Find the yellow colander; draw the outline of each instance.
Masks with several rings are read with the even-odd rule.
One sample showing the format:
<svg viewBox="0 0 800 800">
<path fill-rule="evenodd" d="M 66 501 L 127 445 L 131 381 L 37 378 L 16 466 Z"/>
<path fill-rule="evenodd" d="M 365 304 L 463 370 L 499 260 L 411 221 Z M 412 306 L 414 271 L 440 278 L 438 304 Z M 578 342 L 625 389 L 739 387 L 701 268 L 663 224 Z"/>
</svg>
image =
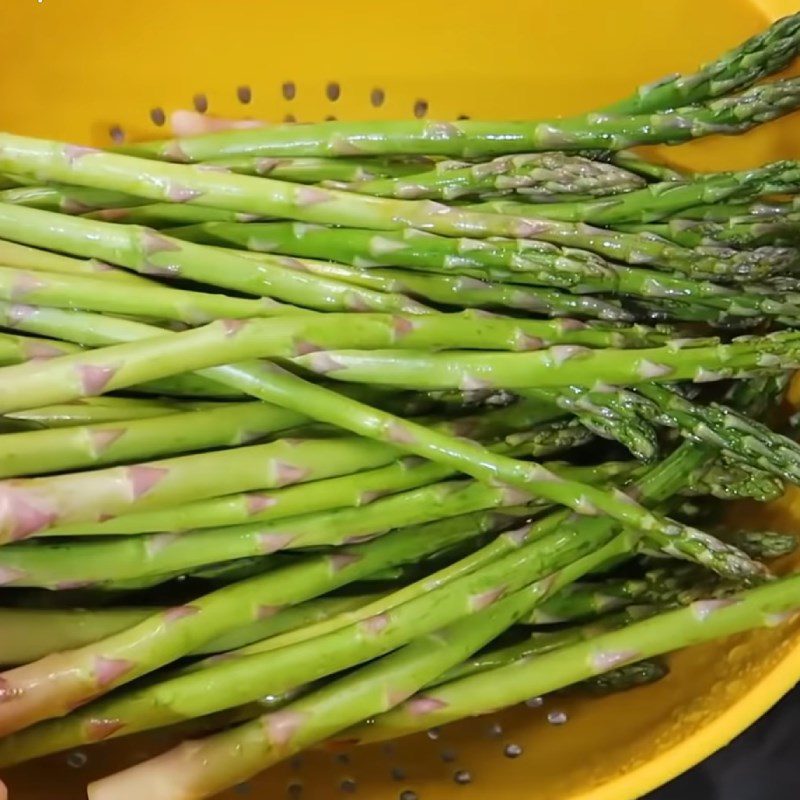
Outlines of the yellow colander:
<svg viewBox="0 0 800 800">
<path fill-rule="evenodd" d="M 641 83 L 677 70 L 690 69 L 766 26 L 771 20 L 800 8 L 799 0 L 461 0 L 247 0 L 0 0 L 0 128 L 13 132 L 94 144 L 156 135 L 173 109 L 192 108 L 224 116 L 248 116 L 269 121 L 406 117 L 410 116 L 522 118 L 567 114 L 605 105 Z M 634 800 L 719 749 L 763 713 L 800 679 L 800 625 L 762 631 L 674 655 L 671 675 L 660 683 L 628 693 L 596 699 L 561 696 L 391 744 L 334 755 L 319 752 L 303 755 L 222 796 L 228 800 L 330 800 L 350 796 L 381 800 Z M 58 756 L 7 772 L 11 800 L 79 800 L 87 782 L 168 747 L 167 735 L 159 733 Z M 796 115 L 739 138 L 716 138 L 663 151 L 671 162 L 698 170 L 740 167 L 780 158 L 800 158 L 800 118 Z M 754 525 L 790 531 L 800 516 L 800 493 L 792 492 L 769 508 L 743 511 Z"/>
</svg>

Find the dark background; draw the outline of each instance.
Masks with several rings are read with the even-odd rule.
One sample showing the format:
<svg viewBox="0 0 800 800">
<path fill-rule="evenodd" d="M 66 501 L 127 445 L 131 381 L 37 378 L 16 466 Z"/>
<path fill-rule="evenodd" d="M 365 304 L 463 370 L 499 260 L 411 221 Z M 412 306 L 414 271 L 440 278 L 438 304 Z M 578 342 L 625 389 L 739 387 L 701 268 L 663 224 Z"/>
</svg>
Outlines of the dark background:
<svg viewBox="0 0 800 800">
<path fill-rule="evenodd" d="M 646 796 L 643 800 L 800 800 L 800 683 L 789 695 L 755 724 L 722 750 L 673 782 Z"/>
</svg>

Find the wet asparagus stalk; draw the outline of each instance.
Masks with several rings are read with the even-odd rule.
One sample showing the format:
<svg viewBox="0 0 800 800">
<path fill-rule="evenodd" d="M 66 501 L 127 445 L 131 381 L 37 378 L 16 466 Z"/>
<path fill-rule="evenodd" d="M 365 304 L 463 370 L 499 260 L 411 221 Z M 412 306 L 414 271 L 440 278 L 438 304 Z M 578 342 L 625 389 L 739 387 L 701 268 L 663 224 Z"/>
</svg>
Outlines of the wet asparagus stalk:
<svg viewBox="0 0 800 800">
<path fill-rule="evenodd" d="M 790 79 L 757 86 L 736 95 L 722 97 L 700 104 L 630 116 L 581 116 L 568 119 L 511 123 L 467 120 L 444 122 L 425 120 L 390 122 L 348 123 L 344 122 L 303 125 L 279 125 L 131 145 L 121 150 L 139 156 L 183 162 L 242 155 L 283 157 L 312 156 L 367 156 L 399 153 L 461 157 L 489 156 L 545 150 L 623 149 L 644 144 L 683 142 L 715 133 L 734 134 L 791 111 L 796 103 L 794 83 Z"/>
<path fill-rule="evenodd" d="M 391 738 L 517 703 L 533 695 L 541 695 L 593 677 L 610 669 L 714 638 L 719 638 L 761 626 L 774 626 L 789 619 L 796 613 L 800 599 L 800 576 L 794 575 L 736 595 L 735 601 L 699 600 L 687 607 L 667 612 L 527 661 L 521 661 L 443 686 L 414 698 L 369 724 L 341 734 L 345 740 L 365 742 Z"/>
</svg>

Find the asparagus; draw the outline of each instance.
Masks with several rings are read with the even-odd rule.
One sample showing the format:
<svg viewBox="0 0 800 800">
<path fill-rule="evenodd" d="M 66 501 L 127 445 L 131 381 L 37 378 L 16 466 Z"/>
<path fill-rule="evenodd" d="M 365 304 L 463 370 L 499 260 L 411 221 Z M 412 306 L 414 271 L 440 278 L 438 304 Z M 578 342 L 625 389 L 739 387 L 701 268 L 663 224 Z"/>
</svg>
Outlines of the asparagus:
<svg viewBox="0 0 800 800">
<path fill-rule="evenodd" d="M 305 411 L 311 416 L 367 436 L 399 445 L 405 450 L 451 466 L 479 479 L 500 480 L 549 500 L 569 506 L 581 513 L 607 513 L 619 520 L 670 540 L 681 539 L 681 534 L 696 542 L 700 541 L 700 534 L 645 511 L 627 497 L 621 497 L 565 479 L 557 480 L 539 465 L 522 462 L 489 452 L 477 445 L 462 441 L 369 407 L 304 381 L 274 365 L 261 364 L 256 369 L 255 381 L 249 377 L 251 369 L 232 366 L 221 368 L 226 375 L 238 375 L 247 391 L 279 405 L 295 407 L 301 396 Z M 200 334 L 201 348 L 178 347 L 182 368 L 198 367 L 215 360 L 214 347 L 210 352 L 203 339 L 209 334 L 224 346 L 215 352 L 243 342 L 261 321 L 250 320 L 231 338 L 226 324 L 214 323 L 204 328 L 129 345 L 122 345 L 93 352 L 81 358 L 97 359 L 100 354 L 104 357 L 99 365 L 118 362 L 112 358 L 105 362 L 111 350 L 125 363 L 107 382 L 106 387 L 120 386 L 145 367 L 169 370 L 171 344 Z M 791 349 L 792 335 L 777 334 L 757 340 L 758 348 L 748 341 L 713 348 L 698 348 L 681 351 L 668 348 L 637 351 L 637 356 L 645 357 L 656 352 L 675 361 L 675 353 L 682 353 L 681 367 L 674 370 L 673 377 L 681 377 L 680 370 L 705 378 L 709 364 L 695 358 L 699 352 L 712 359 L 729 358 L 731 364 L 738 365 L 732 354 L 752 348 L 751 359 L 776 345 Z M 720 562 L 723 570 L 751 572 L 756 566 L 733 553 L 714 554 L 703 548 L 702 558 Z M 47 368 L 28 378 L 37 385 L 38 402 L 43 404 L 53 399 L 53 376 Z M 17 366 L 4 369 L 18 373 L 14 376 L 15 398 L 0 398 L 13 407 L 31 394 L 25 393 L 19 371 L 26 368 Z M 74 382 L 74 356 L 57 359 Z M 348 332 L 357 332 L 369 318 L 359 314 L 355 320 L 348 320 Z M 40 520 L 34 527 L 29 519 L 23 526 L 30 534 L 55 521 L 48 517 L 44 524 Z M 637 358 L 637 371 L 643 366 L 652 378 L 651 361 Z M 134 350 L 148 357 L 147 365 L 137 363 L 131 357 Z M 443 316 L 419 317 L 420 322 L 440 320 Z M 62 389 L 55 393 L 61 400 L 75 395 L 74 389 L 61 398 Z M 158 352 L 157 360 L 149 358 L 154 347 Z M 200 362 L 186 363 L 191 354 Z M 268 386 L 257 378 L 269 376 Z M 9 519 L 6 524 L 12 527 L 18 523 Z M 306 319 L 314 321 L 317 315 L 309 315 Z M 244 353 L 227 353 L 233 358 Z M 584 381 L 589 371 L 582 370 Z M 398 321 L 392 319 L 392 331 Z M 124 370 L 125 380 L 118 379 Z M 406 336 L 413 340 L 413 331 Z M 565 383 L 580 383 L 569 379 Z M 695 372 L 701 365 L 704 371 Z"/>
<path fill-rule="evenodd" d="M 779 478 L 786 478 L 793 482 L 800 482 L 800 446 L 790 439 L 772 431 L 766 426 L 728 407 L 714 403 L 708 406 L 695 404 L 670 389 L 653 384 L 640 386 L 637 391 L 658 405 L 658 422 L 679 427 L 684 435 L 724 450 L 749 465 L 753 465 Z"/>
<path fill-rule="evenodd" d="M 2 673 L 0 683 L 5 701 L 0 710 L 0 726 L 3 736 L 40 720 L 63 715 L 77 706 L 193 651 L 223 634 L 273 614 L 279 606 L 293 605 L 313 598 L 366 576 L 388 565 L 413 561 L 480 530 L 492 530 L 498 521 L 490 515 L 481 515 L 470 524 L 459 520 L 435 526 L 426 526 L 390 534 L 374 542 L 340 549 L 337 553 L 313 556 L 296 563 L 217 590 L 164 613 L 157 612 L 132 628 L 78 649 L 53 655 Z M 4 740 L 3 745 L 14 746 L 11 739 Z M 41 675 L 48 675 L 48 682 L 42 682 Z"/>
<path fill-rule="evenodd" d="M 380 496 L 408 490 L 451 477 L 452 469 L 427 462 L 415 464 L 412 459 L 399 459 L 388 465 L 294 487 L 290 486 L 267 492 L 249 492 L 222 496 L 158 510 L 133 513 L 95 523 L 82 523 L 55 526 L 41 535 L 65 536 L 114 535 L 150 532 L 176 533 L 199 528 L 220 527 L 270 521 L 348 506 L 357 507 L 368 504 Z M 519 439 L 515 437 L 489 446 L 489 450 L 507 454 L 541 456 L 552 454 L 587 442 L 587 433 L 579 427 L 556 422 L 536 428 Z M 453 432 L 463 429 L 458 419 L 453 426 Z"/>
<path fill-rule="evenodd" d="M 68 214 L 81 214 L 95 210 L 114 206 L 123 207 L 129 204 L 133 206 L 147 201 L 122 193 L 83 187 L 56 185 L 45 186 L 24 186 L 0 191 L 0 202 L 21 205 Z"/>
<path fill-rule="evenodd" d="M 307 187 L 268 179 L 214 172 L 202 172 L 190 166 L 150 161 L 42 140 L 0 133 L 0 167 L 34 172 L 44 178 L 140 194 L 155 200 L 193 203 L 264 216 L 283 216 L 305 222 L 384 229 L 420 228 L 447 235 L 527 237 L 539 227 L 524 204 L 515 216 L 449 207 L 430 202 L 369 197 L 320 187 Z M 537 206 L 539 221 L 544 208 L 555 219 L 581 219 L 585 221 L 635 221 L 651 219 L 709 200 L 720 200 L 746 192 L 779 191 L 797 184 L 800 172 L 792 162 L 781 162 L 756 170 L 714 175 L 685 184 L 670 182 L 655 190 L 649 189 L 583 203 Z M 12 216 L 10 208 L 19 216 L 51 213 L 0 204 L 6 218 Z M 162 254 L 166 243 L 151 234 L 146 252 Z M 792 103 L 800 97 L 800 78 L 783 82 L 793 87 Z M 169 245 L 172 262 L 184 249 Z M 487 206 L 494 211 L 504 207 L 501 201 Z M 80 219 L 84 225 L 102 225 L 97 221 Z M 774 90 L 778 83 L 752 90 Z M 4 237 L 19 241 L 20 232 Z"/>
<path fill-rule="evenodd" d="M 326 180 L 355 182 L 372 180 L 378 178 L 392 178 L 421 173 L 436 166 L 435 162 L 425 157 L 415 158 L 362 158 L 267 158 L 243 156 L 228 158 L 219 158 L 208 162 L 208 166 L 227 169 L 233 172 L 246 175 L 255 175 L 302 183 L 318 183 Z"/>
<path fill-rule="evenodd" d="M 686 247 L 714 246 L 719 247 L 758 247 L 764 245 L 787 246 L 796 246 L 800 236 L 800 221 L 782 218 L 760 220 L 756 217 L 754 221 L 730 219 L 724 223 L 716 222 L 705 222 L 682 218 L 671 218 L 662 223 L 621 226 L 622 230 L 637 233 L 649 233 L 675 242 Z"/>
<path fill-rule="evenodd" d="M 759 337 L 739 337 L 729 344 L 685 349 L 657 348 L 628 351 L 607 350 L 571 352 L 564 361 L 560 352 L 486 354 L 461 351 L 431 353 L 408 350 L 329 350 L 322 356 L 314 354 L 292 358 L 292 363 L 306 370 L 341 381 L 377 383 L 421 390 L 477 386 L 506 389 L 553 388 L 571 385 L 589 388 L 599 380 L 620 385 L 670 380 L 693 380 L 699 383 L 746 376 L 757 370 L 770 371 L 792 369 L 798 365 L 795 333 L 777 333 Z M 636 353 L 622 362 L 620 355 Z M 21 367 L 10 367 L 6 370 L 17 370 Z"/>
<path fill-rule="evenodd" d="M 239 222 L 247 222 L 262 217 L 232 211 L 201 206 L 190 206 L 174 203 L 153 203 L 145 202 L 145 204 L 131 207 L 113 207 L 83 214 L 86 219 L 97 220 L 121 224 L 147 226 L 155 229 L 214 221 Z"/>
<path fill-rule="evenodd" d="M 465 609 L 476 612 L 496 606 L 501 594 L 513 596 L 533 580 L 547 574 L 550 580 L 534 586 L 534 598 L 541 599 L 565 585 L 567 577 L 578 576 L 613 553 L 623 552 L 631 544 L 628 537 L 609 537 L 607 530 L 587 539 L 584 534 L 555 532 L 514 547 L 509 554 L 441 586 L 424 580 L 414 586 L 414 596 L 402 603 L 392 603 L 390 595 L 386 600 L 387 610 L 360 623 L 341 626 L 327 634 L 259 654 L 213 661 L 202 669 L 182 672 L 161 683 L 103 701 L 79 713 L 83 724 L 77 724 L 77 718 L 64 720 L 72 735 L 85 741 L 88 717 L 116 719 L 120 724 L 111 735 L 125 735 L 181 719 L 237 705 L 266 693 L 281 693 L 284 687 L 294 687 L 377 657 L 458 619 Z M 0 763 L 32 755 L 26 748 L 51 738 L 49 731 L 37 738 L 31 730 L 0 744 Z M 61 731 L 59 746 L 73 746 L 74 738 L 67 744 Z M 56 733 L 56 726 L 53 722 L 46 727 Z M 521 616 L 528 608 L 522 607 L 516 616 Z"/>
<path fill-rule="evenodd" d="M 119 792 L 136 794 L 149 786 L 156 797 L 176 797 L 175 789 L 185 798 L 207 797 L 244 780 L 273 763 L 377 711 L 388 709 L 431 679 L 477 650 L 514 622 L 517 616 L 548 593 L 567 574 L 591 568 L 592 557 L 585 557 L 570 568 L 500 600 L 473 617 L 456 622 L 442 631 L 422 636 L 394 653 L 302 698 L 287 708 L 289 719 L 301 721 L 299 725 L 293 723 L 287 732 L 280 716 L 265 716 L 224 733 L 173 751 L 131 770 L 89 785 L 89 797 L 95 800 L 120 796 Z M 166 771 L 177 779 L 166 792 L 159 792 Z M 173 770 L 173 761 L 177 761 L 184 769 Z M 234 762 L 229 757 L 234 751 L 238 757 Z M 281 727 L 281 734 L 269 733 Z"/>
<path fill-rule="evenodd" d="M 71 403 L 40 407 L 35 409 L 13 412 L 2 418 L 29 425 L 33 428 L 58 428 L 101 423 L 158 417 L 197 409 L 208 404 L 172 400 L 102 396 L 87 398 Z"/>
<path fill-rule="evenodd" d="M 652 184 L 642 189 L 615 196 L 570 202 L 546 204 L 536 207 L 536 213 L 540 218 L 602 225 L 613 225 L 621 223 L 644 223 L 658 220 L 702 203 L 713 203 L 732 198 L 748 198 L 765 194 L 797 191 L 800 179 L 800 167 L 795 161 L 780 161 L 765 166 L 737 172 L 725 172 L 696 175 L 689 181 Z M 523 215 L 529 211 L 524 205 L 514 201 L 500 200 L 469 207 L 476 211 L 491 210 L 504 214 Z"/>
<path fill-rule="evenodd" d="M 2 515 L 3 539 L 7 542 L 26 538 L 61 523 L 102 520 L 105 516 L 118 514 L 130 508 L 161 508 L 178 505 L 184 501 L 217 496 L 238 491 L 274 488 L 352 472 L 390 462 L 396 457 L 397 451 L 379 442 L 350 436 L 332 439 L 281 439 L 274 442 L 89 471 L 8 481 L 1 486 L 8 506 Z"/>
<path fill-rule="evenodd" d="M 687 607 L 657 615 L 625 627 L 526 661 L 522 660 L 505 667 L 461 680 L 416 697 L 370 723 L 343 733 L 342 738 L 350 742 L 365 742 L 391 738 L 440 725 L 463 717 L 477 715 L 520 702 L 529 697 L 548 693 L 605 672 L 612 666 L 617 667 L 714 638 L 719 638 L 762 626 L 773 627 L 793 616 L 800 601 L 800 576 L 794 575 L 764 585 L 723 601 L 698 601 Z"/>
<path fill-rule="evenodd" d="M 299 264 L 306 271 L 370 289 L 400 293 L 442 304 L 468 306 L 493 306 L 519 308 L 544 313 L 553 313 L 553 292 L 542 294 L 539 283 L 580 293 L 593 292 L 593 296 L 558 295 L 558 312 L 587 316 L 599 307 L 599 314 L 608 319 L 621 313 L 601 294 L 658 299 L 669 297 L 689 298 L 701 306 L 719 309 L 735 317 L 776 316 L 783 320 L 791 319 L 800 313 L 800 293 L 741 286 L 734 289 L 705 281 L 698 283 L 696 276 L 666 275 L 661 272 L 606 263 L 561 270 L 554 264 L 550 269 L 526 271 L 516 271 L 494 268 L 457 266 L 443 270 L 452 274 L 421 274 L 399 270 L 353 267 L 326 262 L 303 259 Z M 178 236 L 193 236 L 192 231 L 182 231 Z M 260 261 L 263 256 L 249 254 L 250 258 Z"/>
<path fill-rule="evenodd" d="M 724 539 L 758 560 L 768 560 L 783 557 L 794 552 L 798 546 L 798 539 L 791 534 L 767 531 L 734 531 L 732 532 L 724 532 Z"/>
<path fill-rule="evenodd" d="M 682 532 L 681 527 L 644 511 L 628 498 L 623 499 L 567 480 L 554 481 L 549 473 L 538 465 L 525 463 L 490 453 L 480 446 L 461 441 L 362 404 L 321 387 L 306 382 L 274 365 L 259 364 L 255 367 L 228 366 L 218 368 L 211 375 L 223 374 L 250 393 L 282 406 L 295 407 L 302 397 L 304 410 L 312 417 L 367 436 L 400 445 L 404 450 L 453 467 L 479 479 L 500 480 L 585 513 L 597 510 L 671 540 Z M 107 382 L 105 389 L 121 387 L 137 373 L 136 381 L 145 379 L 139 372 L 155 370 L 157 376 L 164 370 L 169 371 L 173 345 L 177 341 L 182 369 L 200 367 L 216 360 L 225 361 L 246 355 L 238 349 L 260 324 L 293 326 L 285 319 L 267 321 L 249 320 L 230 337 L 228 324 L 218 323 L 180 334 L 172 334 L 135 344 L 118 346 L 87 354 L 87 365 L 102 354 L 101 367 L 112 351 L 125 363 Z M 681 366 L 672 373 L 673 379 L 685 374 L 706 378 L 711 364 L 695 357 L 699 353 L 719 366 L 719 358 L 732 359 L 730 363 L 737 365 L 734 355 L 751 350 L 751 360 L 776 347 L 791 350 L 791 334 L 776 334 L 753 342 L 743 341 L 714 348 L 698 348 L 681 351 L 669 347 L 637 351 L 636 372 L 643 368 L 651 378 L 652 370 L 646 356 L 656 353 L 674 360 L 675 353 L 682 352 Z M 55 388 L 51 371 L 43 369 L 28 379 L 37 384 L 38 403 L 52 402 L 54 393 L 60 400 L 75 396 L 76 389 Z M 18 372 L 25 367 L 4 368 L 14 372 L 15 399 L 0 397 L 0 410 L 4 403 L 33 405 Z M 750 571 L 754 565 L 740 562 L 738 555 L 725 553 L 721 560 L 723 569 Z M 368 325 L 370 318 L 363 314 L 348 320 L 347 331 L 351 334 Z M 60 367 L 74 381 L 74 356 L 58 359 Z M 418 318 L 418 323 L 442 320 L 445 314 Z M 184 347 L 187 337 L 199 337 L 198 347 Z M 132 358 L 134 351 L 147 358 L 146 364 Z M 318 315 L 308 315 L 311 330 Z M 399 320 L 393 317 L 390 328 L 394 331 Z M 208 336 L 219 345 L 209 349 Z M 406 340 L 414 340 L 413 330 L 405 335 Z M 702 557 L 714 559 L 711 553 L 705 551 Z M 259 351 L 266 344 L 258 337 Z M 324 315 L 326 323 L 335 318 L 330 315 Z M 154 350 L 158 351 L 157 359 L 150 358 Z M 698 532 L 689 534 L 697 540 Z M 580 383 L 569 379 L 565 383 Z"/>
<path fill-rule="evenodd" d="M 174 320 L 196 325 L 220 318 L 240 319 L 286 313 L 298 313 L 295 308 L 265 298 L 247 299 L 226 296 L 222 294 L 177 289 L 154 285 L 130 285 L 120 282 L 111 283 L 91 277 L 29 271 L 0 267 L 0 297 L 4 300 L 52 307 L 69 308 L 78 307 L 82 309 L 124 315 Z"/>
<path fill-rule="evenodd" d="M 144 458 L 238 445 L 264 438 L 269 434 L 295 427 L 309 422 L 303 415 L 263 403 L 248 402 L 183 412 L 172 408 L 167 415 L 119 421 L 112 425 L 105 423 L 75 426 L 10 434 L 0 437 L 0 478 L 57 472 L 107 464 L 135 461 Z"/>
<path fill-rule="evenodd" d="M 638 155 L 635 151 L 621 150 L 623 151 L 589 151 L 586 155 L 592 159 L 606 160 L 626 170 L 650 180 L 660 182 L 667 181 L 686 180 L 686 175 L 682 172 L 659 162 L 651 161 Z"/>
<path fill-rule="evenodd" d="M 800 14 L 793 14 L 776 21 L 768 28 L 712 61 L 700 67 L 696 73 L 688 75 L 675 74 L 638 88 L 634 94 L 603 109 L 602 113 L 617 115 L 639 114 L 670 109 L 722 96 L 736 89 L 751 85 L 761 78 L 780 71 L 791 63 L 800 49 Z"/>
<path fill-rule="evenodd" d="M 0 608 L 0 629 L 3 639 L 3 649 L 0 663 L 7 666 L 27 663 L 59 651 L 81 647 L 121 632 L 145 620 L 159 609 L 142 607 L 137 608 L 79 609 L 44 609 Z M 203 645 L 191 655 L 206 655 L 220 653 L 312 624 L 321 622 L 358 608 L 374 600 L 375 595 L 320 598 L 286 608 L 276 615 L 260 620 Z"/>
<path fill-rule="evenodd" d="M 611 231 L 582 224 L 541 220 L 529 239 L 490 239 L 449 238 L 411 229 L 379 232 L 354 228 L 331 228 L 314 225 L 281 222 L 240 224 L 209 223 L 172 230 L 173 234 L 181 238 L 313 258 L 334 259 L 363 269 L 382 265 L 451 272 L 476 269 L 478 277 L 486 277 L 488 268 L 534 276 L 547 285 L 551 284 L 554 271 L 568 286 L 587 277 L 599 278 L 609 273 L 609 264 L 591 255 L 590 250 L 613 261 L 620 261 L 699 276 L 728 276 L 742 274 L 754 279 L 772 274 L 775 259 L 756 254 L 721 249 L 691 250 L 655 236 Z"/>
<path fill-rule="evenodd" d="M 564 196 L 606 196 L 641 188 L 645 182 L 636 176 L 612 165 L 556 152 L 499 157 L 487 162 L 455 168 L 440 169 L 441 163 L 431 170 L 399 177 L 356 181 L 349 183 L 341 181 L 327 181 L 326 186 L 374 196 L 407 199 L 430 199 L 451 200 L 473 195 L 520 193 L 530 200 L 560 199 Z"/>
<path fill-rule="evenodd" d="M 319 278 L 312 279 L 276 262 L 258 267 L 234 254 L 223 253 L 165 237 L 146 228 L 120 225 L 0 203 L 0 236 L 16 242 L 55 249 L 81 256 L 100 259 L 147 274 L 170 278 L 182 278 L 260 296 L 274 297 L 298 305 L 324 310 L 377 310 L 419 313 L 428 309 L 403 297 L 390 296 Z"/>
<path fill-rule="evenodd" d="M 16 586 L 33 586 L 55 589 L 94 585 L 108 581 L 124 581 L 186 573 L 198 567 L 268 554 L 286 549 L 296 550 L 321 546 L 335 546 L 376 538 L 389 530 L 489 509 L 509 506 L 540 505 L 538 499 L 519 492 L 470 481 L 444 481 L 393 495 L 356 508 L 342 508 L 290 518 L 270 525 L 259 522 L 232 527 L 210 528 L 191 532 L 187 535 L 157 533 L 152 535 L 82 543 L 53 543 L 36 546 L 10 545 L 0 548 L 0 574 L 6 576 L 4 584 Z M 608 469 L 554 468 L 554 473 L 590 484 L 600 483 L 610 474 Z"/>
<path fill-rule="evenodd" d="M 567 119 L 518 122 L 463 120 L 448 122 L 425 120 L 358 123 L 345 122 L 274 126 L 127 145 L 119 151 L 145 157 L 184 162 L 243 155 L 264 157 L 369 156 L 399 153 L 472 158 L 544 150 L 624 149 L 638 145 L 664 143 L 676 144 L 716 133 L 729 134 L 741 133 L 756 125 L 792 111 L 796 104 L 796 81 L 789 79 L 754 87 L 740 94 L 668 111 L 622 117 L 590 114 Z M 19 170 L 19 165 L 12 163 L 1 168 Z"/>
<path fill-rule="evenodd" d="M 588 625 L 564 628 L 553 632 L 535 632 L 521 642 L 498 648 L 494 648 L 478 654 L 439 676 L 426 687 L 442 685 L 469 676 L 507 665 L 519 660 L 534 657 L 572 644 L 590 639 L 604 632 L 616 630 L 641 619 L 655 612 L 654 608 L 642 605 L 629 608 L 616 614 L 609 615 Z M 554 598 L 542 602 L 541 607 L 548 605 Z M 531 615 L 535 615 L 540 605 L 531 610 Z"/>
<path fill-rule="evenodd" d="M 73 275 L 78 274 L 86 274 L 108 280 L 142 284 L 149 283 L 147 279 L 114 267 L 99 261 L 91 260 L 85 261 L 7 241 L 0 240 L 0 262 L 3 266 Z"/>
</svg>

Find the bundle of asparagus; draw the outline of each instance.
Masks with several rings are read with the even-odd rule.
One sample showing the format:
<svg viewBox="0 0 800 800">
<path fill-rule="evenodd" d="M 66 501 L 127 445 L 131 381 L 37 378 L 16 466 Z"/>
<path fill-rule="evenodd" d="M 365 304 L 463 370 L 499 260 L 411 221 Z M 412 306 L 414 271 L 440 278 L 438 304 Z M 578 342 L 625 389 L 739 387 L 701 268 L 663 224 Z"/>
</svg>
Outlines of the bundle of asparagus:
<svg viewBox="0 0 800 800">
<path fill-rule="evenodd" d="M 0 767 L 104 739 L 175 725 L 203 737 L 88 787 L 91 800 L 199 800 L 244 780 L 293 753 L 327 741 L 358 743 L 403 735 L 577 684 L 602 692 L 624 690 L 666 674 L 658 656 L 699 641 L 785 621 L 800 607 L 800 576 L 774 577 L 771 561 L 796 547 L 787 534 L 725 530 L 725 500 L 771 500 L 800 478 L 800 451 L 777 414 L 800 358 L 800 163 L 780 162 L 738 172 L 688 175 L 643 159 L 628 147 L 742 132 L 800 107 L 800 78 L 759 81 L 789 65 L 800 50 L 800 15 L 796 13 L 699 70 L 645 86 L 611 107 L 566 120 L 510 123 L 467 121 L 250 126 L 105 151 L 2 133 L 0 146 L 0 347 Z"/>
</svg>

